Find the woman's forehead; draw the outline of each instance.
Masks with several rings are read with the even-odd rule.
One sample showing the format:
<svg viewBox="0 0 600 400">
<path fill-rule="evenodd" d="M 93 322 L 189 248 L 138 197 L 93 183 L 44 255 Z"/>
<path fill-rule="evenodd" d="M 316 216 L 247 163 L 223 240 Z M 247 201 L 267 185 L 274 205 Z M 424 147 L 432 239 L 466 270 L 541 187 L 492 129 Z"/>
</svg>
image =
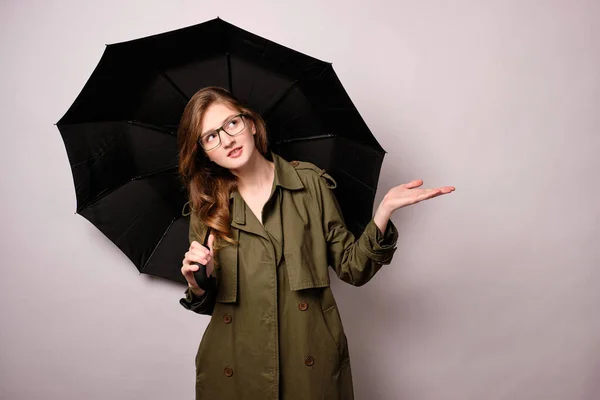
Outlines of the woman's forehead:
<svg viewBox="0 0 600 400">
<path fill-rule="evenodd" d="M 216 129 L 222 126 L 225 121 L 230 117 L 235 115 L 239 113 L 239 110 L 234 109 L 227 105 L 222 103 L 214 103 L 208 107 L 203 116 L 202 123 L 202 132 L 205 132 Z"/>
</svg>

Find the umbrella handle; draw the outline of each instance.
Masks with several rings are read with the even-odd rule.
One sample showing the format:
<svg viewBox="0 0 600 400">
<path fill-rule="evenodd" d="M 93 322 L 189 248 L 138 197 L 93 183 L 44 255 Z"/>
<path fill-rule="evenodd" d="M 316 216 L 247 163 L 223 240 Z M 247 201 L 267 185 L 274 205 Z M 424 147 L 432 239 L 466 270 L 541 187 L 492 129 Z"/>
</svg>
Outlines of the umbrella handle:
<svg viewBox="0 0 600 400">
<path fill-rule="evenodd" d="M 194 277 L 197 283 L 200 288 L 206 291 L 211 289 L 214 287 L 215 279 L 214 277 L 207 277 L 206 269 L 206 265 L 203 265 L 197 262 L 192 262 L 191 265 L 199 265 L 199 270 L 194 272 Z"/>
</svg>

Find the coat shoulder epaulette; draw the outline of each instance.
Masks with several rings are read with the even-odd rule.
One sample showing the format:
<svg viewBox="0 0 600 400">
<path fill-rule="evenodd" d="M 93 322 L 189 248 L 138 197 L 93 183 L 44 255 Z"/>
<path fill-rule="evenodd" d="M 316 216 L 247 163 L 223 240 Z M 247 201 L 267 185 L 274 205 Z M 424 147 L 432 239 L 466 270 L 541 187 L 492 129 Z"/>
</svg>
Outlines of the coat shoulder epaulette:
<svg viewBox="0 0 600 400">
<path fill-rule="evenodd" d="M 337 184 L 333 177 L 324 170 L 320 168 L 314 164 L 306 161 L 291 161 L 290 164 L 297 170 L 312 170 L 316 172 L 324 181 L 327 187 L 333 189 L 337 187 Z"/>
</svg>

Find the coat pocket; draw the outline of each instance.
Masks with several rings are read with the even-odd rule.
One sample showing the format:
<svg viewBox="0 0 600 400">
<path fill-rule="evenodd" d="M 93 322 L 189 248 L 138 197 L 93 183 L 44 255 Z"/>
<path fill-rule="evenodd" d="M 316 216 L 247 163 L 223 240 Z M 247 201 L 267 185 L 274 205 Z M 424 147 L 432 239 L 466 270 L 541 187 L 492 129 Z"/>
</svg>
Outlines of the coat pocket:
<svg viewBox="0 0 600 400">
<path fill-rule="evenodd" d="M 335 344 L 339 354 L 342 362 L 347 358 L 347 343 L 341 320 L 338 311 L 337 306 L 333 305 L 326 309 L 322 310 L 323 317 L 328 331 L 331 337 Z"/>
</svg>

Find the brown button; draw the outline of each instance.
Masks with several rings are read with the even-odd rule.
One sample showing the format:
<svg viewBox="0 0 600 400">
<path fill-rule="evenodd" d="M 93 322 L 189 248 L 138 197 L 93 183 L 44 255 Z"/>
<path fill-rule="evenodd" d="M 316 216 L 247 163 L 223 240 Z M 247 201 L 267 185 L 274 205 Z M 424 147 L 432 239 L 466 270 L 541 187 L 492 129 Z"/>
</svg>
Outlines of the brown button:
<svg viewBox="0 0 600 400">
<path fill-rule="evenodd" d="M 291 165 L 294 166 L 294 167 L 299 165 L 299 162 L 294 160 L 295 161 L 291 161 Z"/>
<path fill-rule="evenodd" d="M 314 358 L 311 356 L 307 356 L 305 360 L 305 364 L 308 366 L 312 366 L 314 363 Z"/>
<path fill-rule="evenodd" d="M 298 304 L 298 306 L 299 310 L 304 311 L 308 308 L 308 304 L 305 302 L 303 301 Z"/>
<path fill-rule="evenodd" d="M 230 324 L 232 320 L 232 316 L 230 314 L 226 314 L 223 316 L 223 320 L 225 324 Z"/>
<path fill-rule="evenodd" d="M 224 373 L 227 377 L 231 377 L 233 374 L 233 369 L 229 367 L 227 367 L 224 369 Z"/>
</svg>

